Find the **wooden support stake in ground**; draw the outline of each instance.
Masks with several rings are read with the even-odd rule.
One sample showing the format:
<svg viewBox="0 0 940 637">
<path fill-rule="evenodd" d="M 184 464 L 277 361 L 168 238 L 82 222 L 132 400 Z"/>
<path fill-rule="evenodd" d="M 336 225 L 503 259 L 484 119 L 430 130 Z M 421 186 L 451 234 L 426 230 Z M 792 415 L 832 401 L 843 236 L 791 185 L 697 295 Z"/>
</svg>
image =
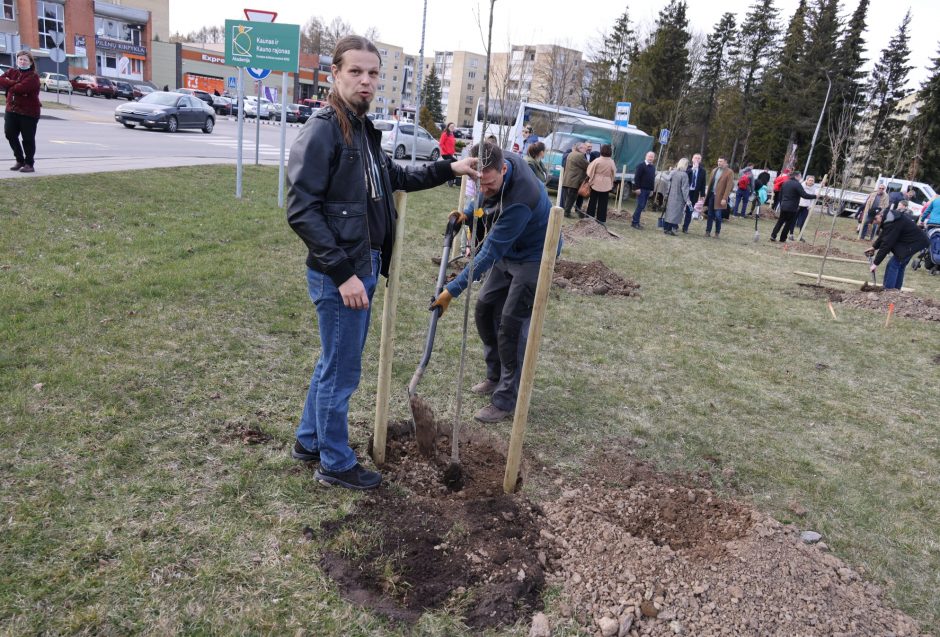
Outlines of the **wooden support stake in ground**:
<svg viewBox="0 0 940 637">
<path fill-rule="evenodd" d="M 624 164 L 622 169 L 618 199 L 618 203 L 617 208 L 618 212 L 622 212 L 623 198 L 624 191 L 625 187 L 625 181 L 627 166 L 628 165 Z"/>
<path fill-rule="evenodd" d="M 403 191 L 396 191 L 393 196 L 398 214 L 395 241 L 391 259 L 388 283 L 385 290 L 381 332 L 375 420 L 372 449 L 372 458 L 376 465 L 381 466 L 385 463 L 386 442 L 391 376 L 400 275 L 401 255 L 404 238 L 405 217 L 407 206 L 407 193 Z"/>
<path fill-rule="evenodd" d="M 562 206 L 564 202 L 562 200 L 562 194 L 563 190 L 562 185 L 564 177 L 564 167 L 560 167 L 559 171 L 559 175 L 556 194 L 556 206 Z"/>
<path fill-rule="evenodd" d="M 827 281 L 849 284 L 859 286 L 868 285 L 870 289 L 883 289 L 882 285 L 874 285 L 868 282 L 864 281 L 845 278 L 826 275 L 821 275 L 799 271 L 794 271 L 793 274 L 805 277 L 820 278 Z M 906 292 L 914 292 L 914 289 L 902 286 L 901 291 Z"/>
<path fill-rule="evenodd" d="M 563 208 L 556 206 L 550 212 L 533 306 L 523 364 L 520 374 L 520 382 L 513 423 L 503 487 L 505 493 L 510 494 L 516 490 L 521 462 L 523 442 L 532 392 L 545 314 L 552 281 L 561 229 Z"/>
<path fill-rule="evenodd" d="M 829 262 L 830 261 L 861 264 L 868 265 L 868 261 L 853 259 L 819 255 L 799 252 L 794 250 L 788 251 L 795 256 L 802 257 L 820 259 L 826 258 Z"/>
</svg>

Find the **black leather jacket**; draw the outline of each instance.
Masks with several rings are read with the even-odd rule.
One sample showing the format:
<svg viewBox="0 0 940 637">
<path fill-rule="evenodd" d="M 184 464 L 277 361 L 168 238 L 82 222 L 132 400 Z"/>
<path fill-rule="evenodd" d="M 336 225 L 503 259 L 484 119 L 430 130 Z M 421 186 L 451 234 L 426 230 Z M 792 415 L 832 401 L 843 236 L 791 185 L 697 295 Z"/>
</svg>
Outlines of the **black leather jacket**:
<svg viewBox="0 0 940 637">
<path fill-rule="evenodd" d="M 308 247 L 307 266 L 328 275 L 338 287 L 353 275 L 363 277 L 372 274 L 370 252 L 365 157 L 363 153 L 367 135 L 372 136 L 376 148 L 380 148 L 381 134 L 367 118 L 363 120 L 348 113 L 353 130 L 351 143 L 347 144 L 343 137 L 333 108 L 328 106 L 309 119 L 291 148 L 287 169 L 288 184 L 287 219 L 290 226 L 301 238 Z M 397 165 L 381 152 L 380 167 L 385 204 L 392 213 L 392 223 L 386 235 L 382 250 L 381 274 L 387 277 L 394 239 L 397 216 L 392 195 L 394 190 L 415 191 L 437 186 L 453 178 L 450 162 L 445 160 L 414 170 Z"/>
</svg>

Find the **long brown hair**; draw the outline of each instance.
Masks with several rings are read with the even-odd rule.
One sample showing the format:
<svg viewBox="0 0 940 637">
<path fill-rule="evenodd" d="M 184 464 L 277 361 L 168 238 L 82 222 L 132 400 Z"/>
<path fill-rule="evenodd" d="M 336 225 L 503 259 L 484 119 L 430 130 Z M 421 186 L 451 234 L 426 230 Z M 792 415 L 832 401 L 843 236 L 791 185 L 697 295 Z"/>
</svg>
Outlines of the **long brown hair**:
<svg viewBox="0 0 940 637">
<path fill-rule="evenodd" d="M 342 38 L 338 41 L 332 54 L 332 64 L 341 69 L 343 65 L 344 54 L 348 51 L 367 51 L 375 54 L 379 59 L 381 65 L 381 56 L 376 46 L 367 38 L 355 35 L 350 35 Z M 335 90 L 331 89 L 327 100 L 336 113 L 337 120 L 346 143 L 350 144 L 352 140 L 352 131 L 351 124 L 347 115 L 348 106 L 342 99 Z"/>
</svg>

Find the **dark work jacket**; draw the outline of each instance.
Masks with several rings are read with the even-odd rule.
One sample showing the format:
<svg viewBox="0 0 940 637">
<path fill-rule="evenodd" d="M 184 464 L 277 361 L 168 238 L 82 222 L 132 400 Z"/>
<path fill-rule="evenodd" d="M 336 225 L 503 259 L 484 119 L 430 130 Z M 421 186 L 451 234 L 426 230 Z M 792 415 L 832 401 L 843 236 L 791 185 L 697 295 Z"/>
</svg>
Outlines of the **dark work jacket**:
<svg viewBox="0 0 940 637">
<path fill-rule="evenodd" d="M 693 180 L 693 167 L 691 164 L 686 171 L 689 179 L 690 188 L 690 198 L 694 204 L 698 198 L 704 198 L 706 189 L 707 174 L 703 166 L 700 163 L 697 170 L 698 173 Z M 696 181 L 696 186 L 692 188 L 693 181 Z M 691 196 L 692 193 L 695 193 L 696 197 Z"/>
<path fill-rule="evenodd" d="M 351 143 L 347 144 L 342 134 L 333 107 L 327 106 L 309 119 L 291 148 L 287 168 L 288 184 L 287 221 L 308 247 L 307 266 L 328 275 L 338 287 L 352 276 L 364 277 L 372 274 L 368 214 L 365 153 L 370 151 L 362 148 L 364 125 L 366 135 L 371 136 L 376 148 L 381 148 L 381 133 L 375 129 L 371 120 L 362 120 L 347 112 L 352 128 Z M 446 159 L 418 169 L 404 168 L 396 164 L 383 152 L 377 162 L 381 173 L 384 204 L 391 213 L 391 223 L 382 246 L 381 274 L 387 277 L 394 239 L 397 216 L 392 195 L 394 190 L 415 191 L 440 185 L 453 178 L 451 163 Z"/>
<path fill-rule="evenodd" d="M 782 184 L 779 193 L 781 204 L 780 209 L 784 212 L 797 212 L 800 206 L 799 202 L 800 198 L 814 200 L 816 195 L 806 192 L 798 178 L 790 177 L 787 181 Z"/>
<path fill-rule="evenodd" d="M 926 232 L 919 228 L 911 217 L 904 213 L 892 211 L 886 214 L 881 233 L 872 246 L 878 251 L 874 259 L 874 264 L 880 264 L 890 251 L 900 260 L 904 260 L 929 246 L 929 242 Z M 894 217 L 894 221 L 887 221 L 888 216 Z"/>
<path fill-rule="evenodd" d="M 653 190 L 655 185 L 656 168 L 654 164 L 647 165 L 645 161 L 637 165 L 634 174 L 634 183 L 637 188 L 643 190 Z"/>
</svg>

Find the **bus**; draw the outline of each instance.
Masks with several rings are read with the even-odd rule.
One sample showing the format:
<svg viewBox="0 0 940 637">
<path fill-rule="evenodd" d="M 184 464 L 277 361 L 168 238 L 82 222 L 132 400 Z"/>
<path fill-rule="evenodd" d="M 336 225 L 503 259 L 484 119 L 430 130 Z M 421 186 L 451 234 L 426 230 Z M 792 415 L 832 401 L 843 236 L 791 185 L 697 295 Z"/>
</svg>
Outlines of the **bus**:
<svg viewBox="0 0 940 637">
<path fill-rule="evenodd" d="M 603 143 L 611 144 L 613 151 L 612 158 L 617 166 L 617 180 L 623 176 L 629 180 L 633 178 L 633 170 L 653 147 L 654 138 L 633 125 L 622 127 L 616 126 L 613 121 L 593 116 L 578 108 L 521 101 L 490 100 L 487 122 L 484 126 L 484 98 L 479 99 L 474 121 L 473 141 L 477 142 L 490 135 L 495 135 L 499 146 L 505 151 L 520 153 L 523 147 L 523 129 L 528 125 L 546 146 L 546 163 L 550 170 L 549 185 L 557 181 L 562 155 L 577 141 L 589 141 L 596 147 Z"/>
</svg>

